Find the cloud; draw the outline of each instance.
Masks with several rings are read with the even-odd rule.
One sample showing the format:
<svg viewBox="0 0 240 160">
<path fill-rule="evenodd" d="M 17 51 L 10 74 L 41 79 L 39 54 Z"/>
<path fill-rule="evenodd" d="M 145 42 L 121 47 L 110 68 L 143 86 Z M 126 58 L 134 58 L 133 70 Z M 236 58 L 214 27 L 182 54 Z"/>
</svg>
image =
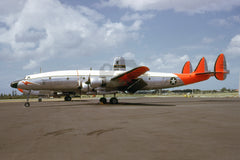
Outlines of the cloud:
<svg viewBox="0 0 240 160">
<path fill-rule="evenodd" d="M 142 20 L 146 20 L 151 19 L 156 15 L 152 14 L 148 14 L 150 13 L 146 14 L 141 14 L 137 13 L 131 14 L 127 13 L 121 17 L 121 20 L 123 21 L 127 21 Z"/>
<path fill-rule="evenodd" d="M 23 66 L 23 69 L 29 69 L 34 68 L 38 66 L 38 63 L 34 60 L 31 59 L 27 65 Z"/>
<path fill-rule="evenodd" d="M 133 1 L 127 0 L 104 0 L 106 1 L 101 1 L 101 6 L 116 6 L 120 8 L 130 8 L 133 10 L 138 11 L 157 10 L 161 11 L 162 10 L 173 10 L 177 12 L 185 12 L 193 14 L 194 13 L 201 13 L 213 11 L 226 11 L 230 10 L 235 7 L 240 6 L 240 1 L 232 0 L 227 1 L 225 0 L 196 0 L 192 1 L 186 0 L 177 0 L 173 1 L 165 0 L 137 0 L 139 1 L 131 0 Z"/>
<path fill-rule="evenodd" d="M 239 25 L 240 23 L 240 16 L 238 15 L 234 15 L 236 16 L 231 16 L 224 18 L 219 18 L 211 20 L 209 24 L 217 26 L 230 26 L 236 24 L 234 25 Z"/>
<path fill-rule="evenodd" d="M 190 59 L 188 55 L 184 55 L 180 56 L 174 54 L 168 53 L 169 54 L 164 54 L 160 56 L 155 56 L 151 57 L 151 62 L 149 66 L 150 68 L 155 69 L 159 71 L 166 72 L 179 71 L 180 73 L 179 67 L 181 68 L 184 64 L 184 63 Z"/>
<path fill-rule="evenodd" d="M 29 61 L 27 65 L 22 68 L 27 69 L 31 67 L 37 67 L 36 63 L 40 63 L 46 60 L 56 57 L 74 57 L 76 58 L 85 55 L 93 54 L 116 47 L 129 40 L 136 39 L 138 36 L 138 31 L 141 26 L 141 22 L 136 20 L 131 23 L 133 24 L 126 25 L 121 22 L 114 22 L 105 19 L 103 15 L 94 10 L 84 6 L 74 6 L 74 7 L 62 4 L 57 0 L 31 0 L 27 1 L 20 1 L 25 3 L 15 11 L 16 10 L 11 10 L 2 14 L 3 17 L 0 21 L 3 25 L 0 25 L 0 56 L 4 58 L 6 54 L 10 58 Z"/>
<path fill-rule="evenodd" d="M 206 37 L 205 36 L 202 40 L 202 43 L 207 44 L 213 43 L 215 40 L 214 38 Z"/>
<path fill-rule="evenodd" d="M 127 59 L 135 59 L 135 54 L 131 52 L 127 52 L 123 54 L 123 57 Z"/>
<path fill-rule="evenodd" d="M 225 52 L 227 53 L 225 54 L 227 54 L 234 57 L 239 56 L 240 56 L 240 34 L 239 34 L 235 36 L 231 39 L 231 40 Z"/>
<path fill-rule="evenodd" d="M 0 17 L 2 18 L 3 15 L 13 14 L 18 12 L 22 9 L 24 5 L 27 0 L 4 0 L 0 1 Z"/>
</svg>

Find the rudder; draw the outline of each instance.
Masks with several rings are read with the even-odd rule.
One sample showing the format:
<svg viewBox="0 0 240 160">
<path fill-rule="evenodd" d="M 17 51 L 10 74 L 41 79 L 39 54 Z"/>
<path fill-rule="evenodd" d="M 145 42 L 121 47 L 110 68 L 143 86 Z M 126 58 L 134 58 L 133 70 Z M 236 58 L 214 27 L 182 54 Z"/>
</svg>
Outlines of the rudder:
<svg viewBox="0 0 240 160">
<path fill-rule="evenodd" d="M 195 70 L 194 73 L 203 73 L 208 72 L 208 68 L 207 63 L 204 57 L 199 61 L 198 65 Z"/>
<path fill-rule="evenodd" d="M 229 72 L 227 69 L 226 61 L 225 58 L 224 54 L 220 54 L 217 59 L 215 63 L 214 70 L 214 74 L 216 78 L 216 79 L 221 80 L 225 80 L 227 75 Z"/>
<path fill-rule="evenodd" d="M 187 61 L 184 65 L 182 71 L 183 74 L 187 74 L 192 73 L 192 66 L 190 61 Z"/>
</svg>

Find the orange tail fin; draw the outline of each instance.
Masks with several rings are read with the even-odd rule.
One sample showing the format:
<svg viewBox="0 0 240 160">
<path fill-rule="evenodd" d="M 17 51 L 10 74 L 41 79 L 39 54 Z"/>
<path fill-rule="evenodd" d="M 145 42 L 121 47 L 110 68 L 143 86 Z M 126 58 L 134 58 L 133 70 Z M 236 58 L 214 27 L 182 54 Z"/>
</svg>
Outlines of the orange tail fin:
<svg viewBox="0 0 240 160">
<path fill-rule="evenodd" d="M 217 59 L 215 63 L 214 72 L 216 79 L 221 80 L 227 79 L 226 78 L 226 77 L 229 72 L 227 69 L 226 61 L 225 58 L 224 54 L 220 54 Z"/>
<path fill-rule="evenodd" d="M 195 70 L 194 73 L 202 73 L 209 72 L 208 69 L 207 63 L 204 57 L 199 61 L 198 65 Z"/>
<path fill-rule="evenodd" d="M 187 61 L 184 65 L 182 71 L 183 74 L 187 74 L 192 73 L 192 66 L 190 61 Z"/>
</svg>

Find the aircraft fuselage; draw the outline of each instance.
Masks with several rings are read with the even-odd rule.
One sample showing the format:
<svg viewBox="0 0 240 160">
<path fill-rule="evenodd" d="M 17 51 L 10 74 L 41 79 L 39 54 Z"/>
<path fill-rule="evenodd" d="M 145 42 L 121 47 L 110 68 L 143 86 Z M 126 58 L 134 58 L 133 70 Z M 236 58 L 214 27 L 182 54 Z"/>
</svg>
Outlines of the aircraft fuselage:
<svg viewBox="0 0 240 160">
<path fill-rule="evenodd" d="M 111 78 L 125 72 L 123 71 L 112 71 L 90 70 L 66 70 L 64 71 L 46 72 L 37 74 L 27 75 L 24 79 L 17 82 L 17 86 L 14 88 L 19 88 L 25 90 L 47 90 L 67 92 L 79 92 L 79 87 L 81 86 L 82 92 L 85 93 L 104 87 L 107 91 L 114 90 L 118 90 L 119 84 L 111 81 Z M 170 73 L 152 72 L 147 72 L 139 77 L 147 84 L 143 89 L 145 90 L 152 89 L 157 89 L 175 87 L 180 86 L 184 84 L 180 78 L 175 74 Z M 91 80 L 91 84 L 89 87 L 87 83 L 89 76 Z"/>
</svg>

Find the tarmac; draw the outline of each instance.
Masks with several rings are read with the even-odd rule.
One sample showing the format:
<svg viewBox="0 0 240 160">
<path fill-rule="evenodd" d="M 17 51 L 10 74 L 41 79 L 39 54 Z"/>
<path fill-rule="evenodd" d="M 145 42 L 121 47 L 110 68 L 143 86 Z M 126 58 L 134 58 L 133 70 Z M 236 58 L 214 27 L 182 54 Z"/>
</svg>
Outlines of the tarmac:
<svg viewBox="0 0 240 160">
<path fill-rule="evenodd" d="M 23 107 L 23 102 L 0 102 L 0 159 L 5 160 L 132 160 L 136 159 L 141 160 L 234 160 L 240 160 L 240 98 L 194 98 L 172 97 L 145 98 L 137 98 L 119 99 L 120 104 L 114 105 L 109 104 L 103 105 L 99 104 L 98 99 L 80 100 L 75 100 L 71 102 L 57 101 L 32 102 L 31 107 L 27 108 Z"/>
</svg>

